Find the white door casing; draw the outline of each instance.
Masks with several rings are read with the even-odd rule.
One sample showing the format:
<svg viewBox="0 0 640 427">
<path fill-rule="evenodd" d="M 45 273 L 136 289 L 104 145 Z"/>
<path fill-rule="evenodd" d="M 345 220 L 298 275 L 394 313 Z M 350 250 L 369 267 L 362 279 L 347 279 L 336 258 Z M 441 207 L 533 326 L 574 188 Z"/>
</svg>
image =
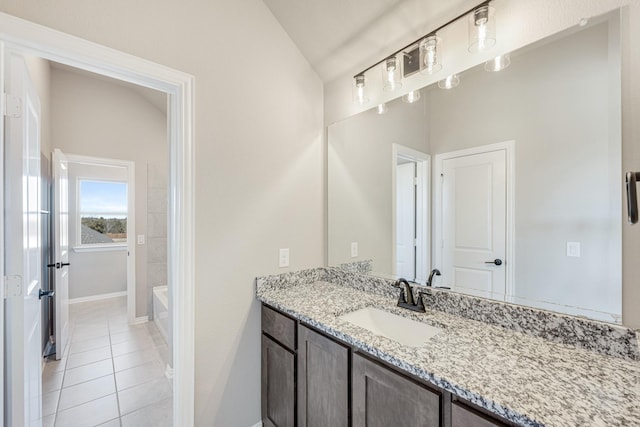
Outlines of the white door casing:
<svg viewBox="0 0 640 427">
<path fill-rule="evenodd" d="M 13 368 L 7 371 L 4 382 L 5 404 L 5 423 L 9 425 L 42 426 L 42 374 L 41 313 L 40 292 L 42 284 L 42 257 L 40 151 L 40 103 L 23 57 L 15 52 L 6 50 L 2 67 L 7 97 L 7 114 L 5 118 L 4 196 L 5 214 L 4 223 L 5 275 L 11 276 L 6 303 L 7 326 L 6 333 L 6 363 Z"/>
<path fill-rule="evenodd" d="M 168 94 L 168 119 L 170 154 L 170 188 L 169 229 L 168 244 L 170 253 L 168 258 L 169 280 L 172 285 L 174 338 L 172 344 L 174 364 L 173 389 L 175 394 L 173 416 L 173 425 L 188 427 L 194 425 L 195 347 L 195 273 L 194 269 L 195 257 L 195 198 L 194 181 L 195 177 L 194 98 L 195 79 L 192 75 L 39 25 L 0 12 L 0 43 L 4 52 L 8 48 L 134 84 L 152 88 Z M 5 360 L 5 368 L 13 369 L 12 361 Z"/>
<path fill-rule="evenodd" d="M 55 149 L 52 156 L 53 169 L 54 191 L 53 203 L 54 207 L 54 237 L 53 241 L 54 247 L 55 277 L 54 281 L 55 319 L 56 360 L 60 360 L 65 353 L 69 340 L 69 264 L 69 196 L 68 165 L 67 158 L 59 149 Z"/>
<path fill-rule="evenodd" d="M 411 281 L 415 280 L 416 276 L 416 211 L 415 188 L 415 173 L 416 165 L 412 162 L 408 162 L 403 164 L 398 164 L 396 178 L 396 275 Z"/>
<path fill-rule="evenodd" d="M 435 224 L 437 239 L 434 243 L 436 256 L 436 268 L 441 267 L 442 277 L 441 285 L 469 294 L 500 300 L 511 294 L 513 264 L 512 247 L 512 220 L 511 197 L 513 161 L 513 143 L 503 143 L 439 155 L 436 159 L 436 170 L 440 180 L 440 186 L 435 203 L 437 207 Z M 492 262 L 497 259 L 499 266 Z"/>
<path fill-rule="evenodd" d="M 415 275 L 415 282 L 425 283 L 431 267 L 430 226 L 430 177 L 431 159 L 429 155 L 399 144 L 393 143 L 391 161 L 392 175 L 392 270 L 394 275 L 399 276 L 398 269 L 398 236 L 397 224 L 399 220 L 397 210 L 399 196 L 397 188 L 399 160 L 408 161 L 415 165 Z"/>
</svg>

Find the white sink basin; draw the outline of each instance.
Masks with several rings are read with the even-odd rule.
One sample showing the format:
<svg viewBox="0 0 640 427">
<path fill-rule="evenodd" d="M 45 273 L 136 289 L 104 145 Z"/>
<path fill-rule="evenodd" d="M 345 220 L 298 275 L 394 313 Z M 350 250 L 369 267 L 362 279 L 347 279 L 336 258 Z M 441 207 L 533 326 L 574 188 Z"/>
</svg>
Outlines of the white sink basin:
<svg viewBox="0 0 640 427">
<path fill-rule="evenodd" d="M 407 346 L 414 347 L 420 347 L 443 329 L 419 322 L 372 307 L 366 307 L 366 308 L 345 314 L 339 317 L 342 320 L 361 327 L 368 330 L 374 334 L 383 336 Z"/>
</svg>

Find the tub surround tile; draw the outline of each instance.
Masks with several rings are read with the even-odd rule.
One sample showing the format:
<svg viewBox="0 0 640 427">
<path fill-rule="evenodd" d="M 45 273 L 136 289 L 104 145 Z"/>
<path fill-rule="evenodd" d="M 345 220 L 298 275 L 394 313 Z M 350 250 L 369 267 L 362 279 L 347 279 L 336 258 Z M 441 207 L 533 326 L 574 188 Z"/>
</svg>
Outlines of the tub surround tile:
<svg viewBox="0 0 640 427">
<path fill-rule="evenodd" d="M 257 295 L 260 300 L 332 336 L 518 424 L 526 426 L 576 426 L 591 425 L 614 426 L 640 425 L 640 386 L 640 363 L 623 350 L 613 350 L 617 357 L 605 354 L 608 344 L 597 343 L 593 346 L 575 345 L 576 338 L 553 339 L 557 335 L 538 332 L 553 330 L 565 335 L 572 334 L 586 341 L 583 329 L 600 330 L 603 334 L 616 333 L 617 327 L 523 307 L 485 303 L 477 298 L 460 296 L 449 292 L 433 290 L 426 314 L 415 313 L 396 307 L 397 293 L 389 280 L 367 277 L 333 269 L 315 269 L 278 276 L 269 276 L 257 279 Z M 339 319 L 341 315 L 367 306 L 373 306 L 443 328 L 428 344 L 419 348 L 407 347 Z M 488 314 L 497 310 L 496 316 L 517 317 L 510 321 L 499 321 Z M 480 305 L 476 312 L 472 305 Z M 601 326 L 612 326 L 611 330 Z"/>
</svg>

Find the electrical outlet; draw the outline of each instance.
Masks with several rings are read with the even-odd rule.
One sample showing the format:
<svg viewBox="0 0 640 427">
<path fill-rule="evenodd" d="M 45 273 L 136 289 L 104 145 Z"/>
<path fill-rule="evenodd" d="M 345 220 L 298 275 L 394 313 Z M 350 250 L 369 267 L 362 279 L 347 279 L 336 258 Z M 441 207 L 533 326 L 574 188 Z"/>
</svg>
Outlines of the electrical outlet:
<svg viewBox="0 0 640 427">
<path fill-rule="evenodd" d="M 351 257 L 354 258 L 358 256 L 358 242 L 351 242 Z"/>
<path fill-rule="evenodd" d="M 567 242 L 567 248 L 566 253 L 568 257 L 580 257 L 581 255 L 581 246 L 580 242 Z"/>
<path fill-rule="evenodd" d="M 145 243 L 145 235 L 137 235 L 137 244 L 140 245 L 144 245 Z"/>
<path fill-rule="evenodd" d="M 279 251 L 279 266 L 280 268 L 287 267 L 289 266 L 289 262 L 290 254 L 289 248 L 281 248 Z"/>
</svg>

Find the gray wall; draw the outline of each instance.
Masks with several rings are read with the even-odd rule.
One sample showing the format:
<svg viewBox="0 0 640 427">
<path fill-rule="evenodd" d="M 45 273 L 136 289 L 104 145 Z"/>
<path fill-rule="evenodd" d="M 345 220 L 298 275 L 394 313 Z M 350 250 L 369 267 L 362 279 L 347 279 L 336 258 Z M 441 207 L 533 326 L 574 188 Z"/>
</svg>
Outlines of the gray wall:
<svg viewBox="0 0 640 427">
<path fill-rule="evenodd" d="M 103 250 L 95 252 L 82 252 L 75 249 L 79 242 L 78 233 L 78 179 L 84 179 L 88 178 L 95 179 L 127 181 L 127 169 L 73 163 L 69 162 L 69 240 L 71 248 L 69 256 L 70 267 L 69 272 L 69 299 L 97 296 L 105 294 L 127 291 L 127 246 L 117 249 Z"/>
<path fill-rule="evenodd" d="M 428 116 L 425 103 L 421 101 L 414 104 L 406 104 L 399 99 L 389 104 L 389 112 L 380 116 L 373 110 L 362 113 L 347 120 L 330 125 L 328 131 L 328 263 L 332 266 L 360 260 L 373 260 L 373 272 L 389 276 L 394 270 L 392 263 L 392 212 L 394 208 L 392 202 L 392 144 L 396 143 L 429 154 L 429 145 L 427 140 Z M 358 242 L 358 258 L 351 258 L 350 252 L 351 242 Z"/>
<path fill-rule="evenodd" d="M 498 73 L 490 73 L 480 70 L 462 74 L 460 86 L 450 91 L 435 89 L 428 92 L 430 118 L 429 137 L 433 155 L 475 146 L 515 139 L 515 296 L 529 300 L 546 301 L 616 314 L 621 314 L 621 222 L 618 208 L 621 203 L 620 175 L 621 171 L 619 49 L 615 36 L 609 39 L 607 24 L 602 24 L 514 57 L 510 67 Z M 579 259 L 565 256 L 567 241 L 581 242 L 582 255 Z M 609 43 L 612 43 L 612 55 L 608 54 Z M 620 29 L 616 26 L 612 30 L 614 36 Z"/>
<path fill-rule="evenodd" d="M 196 426 L 251 426 L 260 420 L 260 306 L 255 298 L 254 277 L 261 275 L 324 265 L 323 144 L 322 83 L 261 0 L 190 2 L 125 1 L 89 2 L 82 0 L 64 0 L 53 3 L 28 0 L 0 0 L 0 10 L 5 12 L 193 74 L 196 80 L 195 105 L 196 164 L 195 169 L 196 236 L 195 251 L 196 304 L 195 311 Z M 278 248 L 291 249 L 291 264 L 289 269 L 278 269 Z M 71 151 L 79 153 L 80 141 Z"/>
<path fill-rule="evenodd" d="M 130 88 L 105 79 L 77 73 L 53 67 L 52 71 L 51 98 L 53 146 L 69 154 L 133 161 L 135 165 L 135 235 L 147 235 L 147 163 L 166 164 L 168 156 L 166 115 L 140 94 Z M 136 281 L 136 318 L 148 315 L 152 296 L 147 291 L 147 245 L 136 245 L 135 275 Z"/>
</svg>

